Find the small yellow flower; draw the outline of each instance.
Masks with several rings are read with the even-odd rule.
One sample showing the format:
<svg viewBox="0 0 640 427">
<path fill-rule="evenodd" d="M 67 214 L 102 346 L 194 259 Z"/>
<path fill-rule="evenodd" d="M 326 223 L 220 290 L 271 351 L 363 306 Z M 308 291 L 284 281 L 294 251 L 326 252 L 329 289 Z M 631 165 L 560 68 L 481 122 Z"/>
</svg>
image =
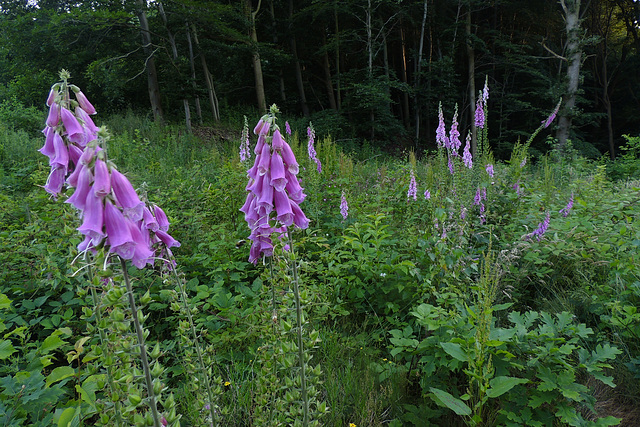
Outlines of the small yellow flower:
<svg viewBox="0 0 640 427">
<path fill-rule="evenodd" d="M 383 361 L 387 361 L 388 359 L 387 358 L 383 358 Z"/>
<path fill-rule="evenodd" d="M 228 381 L 225 381 L 224 386 L 227 387 L 231 385 L 232 384 Z"/>
<path fill-rule="evenodd" d="M 357 427 L 356 424 L 352 423 L 349 423 L 349 427 Z"/>
</svg>

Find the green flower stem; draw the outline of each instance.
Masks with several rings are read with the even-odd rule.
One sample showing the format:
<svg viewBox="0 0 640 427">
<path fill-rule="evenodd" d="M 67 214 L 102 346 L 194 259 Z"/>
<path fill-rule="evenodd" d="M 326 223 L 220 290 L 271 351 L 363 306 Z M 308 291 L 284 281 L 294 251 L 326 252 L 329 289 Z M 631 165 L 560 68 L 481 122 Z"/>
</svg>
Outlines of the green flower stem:
<svg viewBox="0 0 640 427">
<path fill-rule="evenodd" d="M 104 331 L 100 325 L 102 321 L 102 317 L 95 288 L 93 285 L 93 278 L 94 280 L 93 272 L 89 264 L 87 274 L 91 284 L 90 288 L 94 306 L 97 327 L 99 334 L 103 355 L 107 353 L 107 348 L 106 343 L 108 341 Z M 114 403 L 116 416 L 117 426 L 124 426 L 122 418 L 121 403 L 119 399 Z M 109 386 L 112 396 L 115 392 L 115 387 L 113 381 L 112 366 L 107 366 L 106 369 Z"/>
<path fill-rule="evenodd" d="M 297 261 L 295 256 L 293 240 L 291 231 L 289 230 L 290 257 L 292 268 L 294 290 L 294 294 L 296 309 L 298 355 L 300 368 L 301 390 L 303 405 L 304 416 L 303 421 L 303 426 L 308 426 L 309 418 L 309 401 L 307 393 L 306 382 L 304 353 L 302 331 L 302 308 L 300 300 L 299 281 L 297 266 Z"/>
<path fill-rule="evenodd" d="M 278 368 L 276 360 L 276 352 L 277 344 L 279 344 L 278 334 L 276 332 L 276 326 L 278 321 L 277 316 L 277 303 L 275 285 L 276 281 L 275 281 L 273 261 L 273 257 L 269 257 L 270 276 L 271 280 L 272 300 L 272 328 L 274 336 L 276 340 L 276 344 L 274 344 L 272 353 L 273 355 L 273 377 L 277 379 L 277 372 Z M 276 396 L 277 395 L 273 394 L 269 411 L 269 421 L 272 425 L 275 413 L 274 407 L 275 407 Z"/>
<path fill-rule="evenodd" d="M 174 267 L 172 270 L 176 278 L 182 301 L 189 323 L 200 366 L 201 373 L 204 377 L 204 381 L 209 401 L 209 409 L 212 419 L 212 426 L 217 427 L 213 398 L 213 394 L 211 388 L 211 381 L 209 376 L 207 373 L 207 369 L 204 363 L 203 357 L 191 311 L 188 301 L 188 297 L 187 295 L 181 279 Z"/>
<path fill-rule="evenodd" d="M 140 349 L 141 362 L 143 367 L 149 400 L 149 406 L 151 410 L 154 422 L 154 427 L 161 427 L 160 416 L 158 412 L 156 398 L 153 388 L 152 378 L 149 363 L 147 356 L 143 329 L 138 318 L 138 313 L 132 288 L 127 271 L 127 266 L 125 260 L 120 258 L 132 315 Z"/>
</svg>

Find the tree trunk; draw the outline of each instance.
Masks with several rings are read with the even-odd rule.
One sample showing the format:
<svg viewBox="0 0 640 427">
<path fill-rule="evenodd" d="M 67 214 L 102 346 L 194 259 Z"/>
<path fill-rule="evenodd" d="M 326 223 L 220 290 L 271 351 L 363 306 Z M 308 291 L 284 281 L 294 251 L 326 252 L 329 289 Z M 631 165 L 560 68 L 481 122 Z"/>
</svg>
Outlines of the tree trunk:
<svg viewBox="0 0 640 427">
<path fill-rule="evenodd" d="M 193 32 L 193 40 L 198 50 L 200 58 L 206 85 L 212 110 L 212 114 L 215 121 L 219 121 L 220 119 L 219 104 L 215 90 L 212 76 L 208 68 L 205 56 L 200 47 L 195 24 L 192 24 L 187 30 L 188 43 L 191 39 L 191 32 Z"/>
<path fill-rule="evenodd" d="M 336 35 L 336 51 L 335 55 L 336 61 L 336 102 L 337 110 L 340 111 L 341 107 L 341 102 L 340 69 L 341 71 L 340 62 L 340 48 L 339 25 L 338 14 L 337 10 L 338 0 L 335 0 L 334 5 L 335 37 Z"/>
<path fill-rule="evenodd" d="M 477 151 L 477 130 L 475 124 L 475 95 L 476 91 L 475 86 L 475 54 L 471 37 L 471 9 L 469 5 L 466 22 L 466 39 L 467 37 L 466 45 L 468 60 L 468 71 L 469 91 L 470 115 L 471 133 L 472 137 L 471 142 L 471 153 L 473 158 L 475 158 Z"/>
<path fill-rule="evenodd" d="M 142 0 L 138 0 L 138 15 L 140 26 L 143 50 L 147 57 L 145 67 L 147 72 L 148 82 L 148 90 L 151 107 L 154 115 L 154 120 L 160 123 L 164 122 L 163 112 L 161 104 L 161 99 L 157 74 L 154 56 L 154 52 L 151 47 L 151 40 L 148 21 L 146 15 L 146 3 Z"/>
<path fill-rule="evenodd" d="M 309 107 L 308 107 L 302 74 L 299 58 L 297 54 L 297 48 L 295 36 L 294 36 L 292 31 L 289 41 L 290 47 L 293 55 L 295 66 L 295 71 L 297 87 L 300 100 L 300 104 L 304 117 L 309 117 L 310 115 Z M 290 19 L 293 15 L 293 0 L 289 0 L 289 11 Z"/>
<path fill-rule="evenodd" d="M 273 0 L 270 0 L 269 5 L 270 12 L 272 23 L 272 28 L 271 28 L 273 36 L 273 42 L 276 47 L 279 43 L 276 20 L 274 7 Z M 285 84 L 283 67 L 280 67 L 279 72 L 279 82 L 280 96 L 282 103 L 286 102 L 286 89 Z"/>
<path fill-rule="evenodd" d="M 170 45 L 172 50 L 172 57 L 175 65 L 177 66 L 178 54 L 177 47 L 175 42 L 175 38 L 170 29 L 168 23 L 165 11 L 162 2 L 158 2 L 157 5 L 159 13 L 165 27 Z M 182 98 L 185 116 L 185 125 L 187 129 L 188 133 L 192 133 L 191 117 L 190 112 L 190 108 L 188 100 L 186 97 Z M 186 93 L 182 84 L 181 85 L 181 91 L 184 96 Z"/>
<path fill-rule="evenodd" d="M 416 66 L 416 74 L 414 77 L 414 87 L 416 94 L 414 98 L 415 122 L 415 138 L 417 144 L 420 134 L 420 107 L 417 94 L 420 81 L 421 65 L 423 53 L 425 27 L 427 15 L 427 0 L 424 0 L 423 19 L 422 17 L 421 29 L 418 54 Z"/>
<path fill-rule="evenodd" d="M 565 147 L 566 143 L 569 138 L 579 82 L 582 52 L 581 48 L 580 19 L 580 0 L 560 0 L 564 15 L 566 27 L 567 39 L 565 51 L 567 52 L 566 57 L 568 64 L 566 74 L 566 90 L 563 97 L 564 105 L 559 114 L 558 129 L 556 134 L 557 142 L 557 149 L 561 150 Z"/>
<path fill-rule="evenodd" d="M 390 79 L 391 81 L 388 53 L 387 41 L 386 32 L 382 31 L 383 54 L 383 58 L 385 77 L 385 86 L 386 104 L 385 108 L 390 114 L 394 114 L 391 108 L 391 98 Z"/>
<path fill-rule="evenodd" d="M 193 47 L 191 39 L 189 22 L 185 21 L 186 32 L 189 54 L 189 59 L 191 74 L 191 80 L 192 88 L 194 93 L 196 110 L 199 125 L 203 125 L 202 111 L 199 96 L 197 90 L 198 90 L 196 82 L 195 61 Z"/>
<path fill-rule="evenodd" d="M 261 5 L 261 0 L 258 1 L 258 5 L 255 11 L 252 10 L 252 4 L 251 0 L 245 0 L 249 21 L 250 19 L 250 27 L 249 29 L 253 52 L 252 59 L 256 91 L 257 102 L 259 110 L 263 114 L 267 113 L 266 98 L 264 88 L 264 83 L 260 57 L 258 47 L 257 33 L 256 28 L 255 21 Z"/>
<path fill-rule="evenodd" d="M 402 56 L 401 67 L 401 74 L 403 83 L 408 84 L 407 63 L 407 53 L 406 40 L 404 28 L 403 29 L 401 25 L 400 31 L 401 39 L 401 45 L 402 47 L 401 52 Z M 405 89 L 402 96 L 402 115 L 404 127 L 408 130 L 409 126 L 410 119 L 409 100 L 409 93 Z"/>
<path fill-rule="evenodd" d="M 325 77 L 325 84 L 330 107 L 331 109 L 336 110 L 338 109 L 334 92 L 331 72 L 329 58 L 328 49 L 326 48 L 327 44 L 326 36 L 323 31 L 323 44 L 324 48 L 323 59 L 323 65 Z"/>
</svg>

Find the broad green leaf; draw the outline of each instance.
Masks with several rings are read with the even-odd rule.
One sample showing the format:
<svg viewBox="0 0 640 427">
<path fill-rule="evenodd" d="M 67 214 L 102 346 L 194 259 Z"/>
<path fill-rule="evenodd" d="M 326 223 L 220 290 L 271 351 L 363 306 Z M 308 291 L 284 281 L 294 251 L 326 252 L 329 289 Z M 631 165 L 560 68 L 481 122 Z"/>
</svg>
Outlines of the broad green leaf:
<svg viewBox="0 0 640 427">
<path fill-rule="evenodd" d="M 512 389 L 515 385 L 527 383 L 530 381 L 527 379 L 519 378 L 503 376 L 499 376 L 490 380 L 490 387 L 487 391 L 487 396 L 491 398 L 495 398 L 500 396 Z"/>
<path fill-rule="evenodd" d="M 599 427 L 602 426 L 611 426 L 618 425 L 621 423 L 622 419 L 611 416 L 608 416 L 604 418 L 600 418 L 595 422 L 595 426 Z"/>
<path fill-rule="evenodd" d="M 0 309 L 7 309 L 10 307 L 11 301 L 5 294 L 0 293 Z"/>
<path fill-rule="evenodd" d="M 71 407 L 66 409 L 65 409 L 60 416 L 60 417 L 58 421 L 58 427 L 68 427 L 71 423 L 76 414 L 76 409 Z"/>
<path fill-rule="evenodd" d="M 46 381 L 46 387 L 50 387 L 54 383 L 58 382 L 64 379 L 75 375 L 75 371 L 72 367 L 68 366 L 61 366 L 56 368 L 47 376 Z"/>
<path fill-rule="evenodd" d="M 471 409 L 461 400 L 442 390 L 435 388 L 431 387 L 430 390 L 436 397 L 439 402 L 453 411 L 458 415 L 467 416 L 472 413 Z"/>
<path fill-rule="evenodd" d="M 56 349 L 65 344 L 65 342 L 59 338 L 59 336 L 55 332 L 46 338 L 40 348 L 41 353 L 47 353 L 51 351 Z"/>
<path fill-rule="evenodd" d="M 446 342 L 448 343 L 440 343 L 441 347 L 445 350 L 446 353 L 458 360 L 463 362 L 467 362 L 468 358 L 466 352 L 462 349 L 460 345 L 456 343 Z"/>
<path fill-rule="evenodd" d="M 16 351 L 11 342 L 12 341 L 6 340 L 4 340 L 0 342 L 0 360 L 3 360 L 8 358 L 9 357 Z"/>
<path fill-rule="evenodd" d="M 87 403 L 94 409 L 96 408 L 95 406 L 96 398 L 95 394 L 93 391 L 89 391 L 84 388 L 80 385 L 76 384 L 75 388 L 77 392 L 81 395 L 82 400 Z"/>
</svg>

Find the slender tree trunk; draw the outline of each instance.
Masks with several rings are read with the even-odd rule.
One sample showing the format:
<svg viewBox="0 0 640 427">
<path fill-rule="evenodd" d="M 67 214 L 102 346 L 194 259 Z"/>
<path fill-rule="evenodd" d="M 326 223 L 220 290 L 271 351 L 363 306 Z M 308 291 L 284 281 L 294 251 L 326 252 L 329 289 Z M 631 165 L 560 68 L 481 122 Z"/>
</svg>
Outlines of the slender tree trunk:
<svg viewBox="0 0 640 427">
<path fill-rule="evenodd" d="M 309 117 L 310 115 L 309 107 L 308 107 L 302 74 L 299 58 L 297 54 L 297 46 L 295 37 L 291 31 L 292 34 L 289 40 L 290 47 L 293 55 L 295 66 L 296 81 L 300 100 L 300 104 L 304 117 Z M 289 0 L 289 13 L 291 19 L 293 16 L 293 0 Z"/>
<path fill-rule="evenodd" d="M 148 90 L 151 107 L 154 115 L 154 120 L 160 123 L 164 122 L 163 112 L 161 104 L 161 97 L 159 87 L 157 72 L 155 64 L 154 52 L 151 46 L 151 40 L 148 21 L 146 15 L 146 3 L 142 0 L 138 0 L 138 16 L 140 24 L 143 50 L 147 57 L 145 67 L 147 72 L 148 82 Z"/>
<path fill-rule="evenodd" d="M 401 52 L 402 57 L 401 66 L 401 74 L 403 83 L 408 84 L 407 61 L 407 50 L 405 32 L 403 28 L 400 28 L 401 42 L 402 47 Z M 410 114 L 409 105 L 409 94 L 405 89 L 402 96 L 402 112 L 403 122 L 405 129 L 409 129 Z"/>
<path fill-rule="evenodd" d="M 425 29 L 428 7 L 427 0 L 424 0 L 423 19 L 422 17 L 421 29 L 418 54 L 416 66 L 416 75 L 414 78 L 414 87 L 416 94 L 414 98 L 415 122 L 415 136 L 416 144 L 419 140 L 420 132 L 420 107 L 417 94 L 420 82 L 421 65 L 422 61 L 424 42 L 424 37 Z"/>
<path fill-rule="evenodd" d="M 162 2 L 158 2 L 157 5 L 159 14 L 162 20 L 165 27 L 172 52 L 172 56 L 174 63 L 177 67 L 178 54 L 177 47 L 175 42 L 175 38 L 170 29 L 168 23 L 165 11 Z M 192 133 L 192 129 L 190 109 L 188 100 L 185 96 L 182 100 L 184 109 L 185 117 L 185 123 L 188 133 Z M 181 91 L 184 96 L 186 92 L 181 82 Z"/>
<path fill-rule="evenodd" d="M 194 93 L 196 110 L 199 125 L 203 125 L 202 111 L 199 96 L 197 90 L 195 66 L 195 62 L 194 53 L 190 32 L 190 26 L 188 21 L 185 21 L 186 32 L 189 54 L 189 58 L 191 75 L 191 79 L 192 89 Z"/>
<path fill-rule="evenodd" d="M 366 27 L 367 39 L 368 69 L 368 76 L 369 84 L 373 84 L 373 47 L 372 24 L 371 20 L 373 11 L 372 10 L 371 0 L 368 0 L 367 4 L 365 25 Z M 370 110 L 370 118 L 371 132 L 370 136 L 372 140 L 375 139 L 375 115 L 373 107 Z"/>
<path fill-rule="evenodd" d="M 338 0 L 335 0 L 334 5 L 334 18 L 335 26 L 336 48 L 335 56 L 336 68 L 336 102 L 337 110 L 340 111 L 341 107 L 341 89 L 340 82 L 341 84 L 340 75 L 340 37 L 339 28 L 338 11 L 337 7 L 338 3 Z"/>
<path fill-rule="evenodd" d="M 388 53 L 387 41 L 386 32 L 383 31 L 382 35 L 383 39 L 382 41 L 383 45 L 383 58 L 385 77 L 385 92 L 387 100 L 386 101 L 386 110 L 392 114 L 391 105 L 391 96 L 390 83 L 389 85 L 390 79 L 390 71 Z"/>
<path fill-rule="evenodd" d="M 330 66 L 328 50 L 326 47 L 327 46 L 327 42 L 325 33 L 323 31 L 323 44 L 324 48 L 323 59 L 323 65 L 325 77 L 325 84 L 327 92 L 330 108 L 334 110 L 338 110 L 337 105 L 333 87 L 332 76 Z"/>
<path fill-rule="evenodd" d="M 560 0 L 564 15 L 567 36 L 566 49 L 566 56 L 568 63 L 566 74 L 566 90 L 563 97 L 564 105 L 560 112 L 558 122 L 558 129 L 556 134 L 557 142 L 557 149 L 562 150 L 565 146 L 570 134 L 579 83 L 582 52 L 581 46 L 580 21 L 580 12 L 581 0 Z"/>
<path fill-rule="evenodd" d="M 274 4 L 273 0 L 270 0 L 269 5 L 270 14 L 272 21 L 272 26 L 273 42 L 276 47 L 279 43 L 276 19 L 275 15 Z M 280 96 L 282 103 L 286 102 L 286 90 L 284 78 L 284 74 L 283 67 L 280 67 L 279 72 L 279 84 Z"/>
<path fill-rule="evenodd" d="M 472 157 L 475 158 L 477 151 L 477 130 L 475 124 L 475 96 L 476 92 L 475 83 L 475 54 L 471 38 L 471 9 L 469 6 L 466 22 L 466 39 L 467 37 L 466 45 L 468 60 L 468 78 L 469 84 L 470 120 L 472 137 L 471 142 L 471 149 Z"/>
<path fill-rule="evenodd" d="M 250 27 L 249 29 L 253 52 L 252 61 L 253 66 L 257 101 L 259 110 L 263 114 L 267 112 L 266 99 L 264 88 L 264 83 L 260 56 L 258 48 L 258 42 L 255 21 L 261 5 L 261 0 L 258 1 L 258 5 L 255 11 L 253 11 L 251 0 L 245 0 L 249 21 L 250 19 Z"/>
<path fill-rule="evenodd" d="M 615 148 L 613 130 L 613 122 L 611 101 L 609 95 L 609 85 L 607 73 L 607 69 L 606 60 L 603 63 L 603 75 L 604 79 L 603 92 L 603 101 L 605 105 L 607 112 L 607 122 L 608 138 L 609 152 L 611 160 L 615 160 Z"/>
<path fill-rule="evenodd" d="M 201 61 L 201 64 L 209 96 L 209 100 L 211 105 L 213 117 L 215 121 L 220 121 L 219 103 L 216 94 L 212 76 L 208 68 L 205 56 L 200 47 L 195 24 L 193 24 L 188 28 L 187 35 L 189 43 L 191 39 L 191 33 L 193 33 L 193 40 L 198 50 Z"/>
</svg>

